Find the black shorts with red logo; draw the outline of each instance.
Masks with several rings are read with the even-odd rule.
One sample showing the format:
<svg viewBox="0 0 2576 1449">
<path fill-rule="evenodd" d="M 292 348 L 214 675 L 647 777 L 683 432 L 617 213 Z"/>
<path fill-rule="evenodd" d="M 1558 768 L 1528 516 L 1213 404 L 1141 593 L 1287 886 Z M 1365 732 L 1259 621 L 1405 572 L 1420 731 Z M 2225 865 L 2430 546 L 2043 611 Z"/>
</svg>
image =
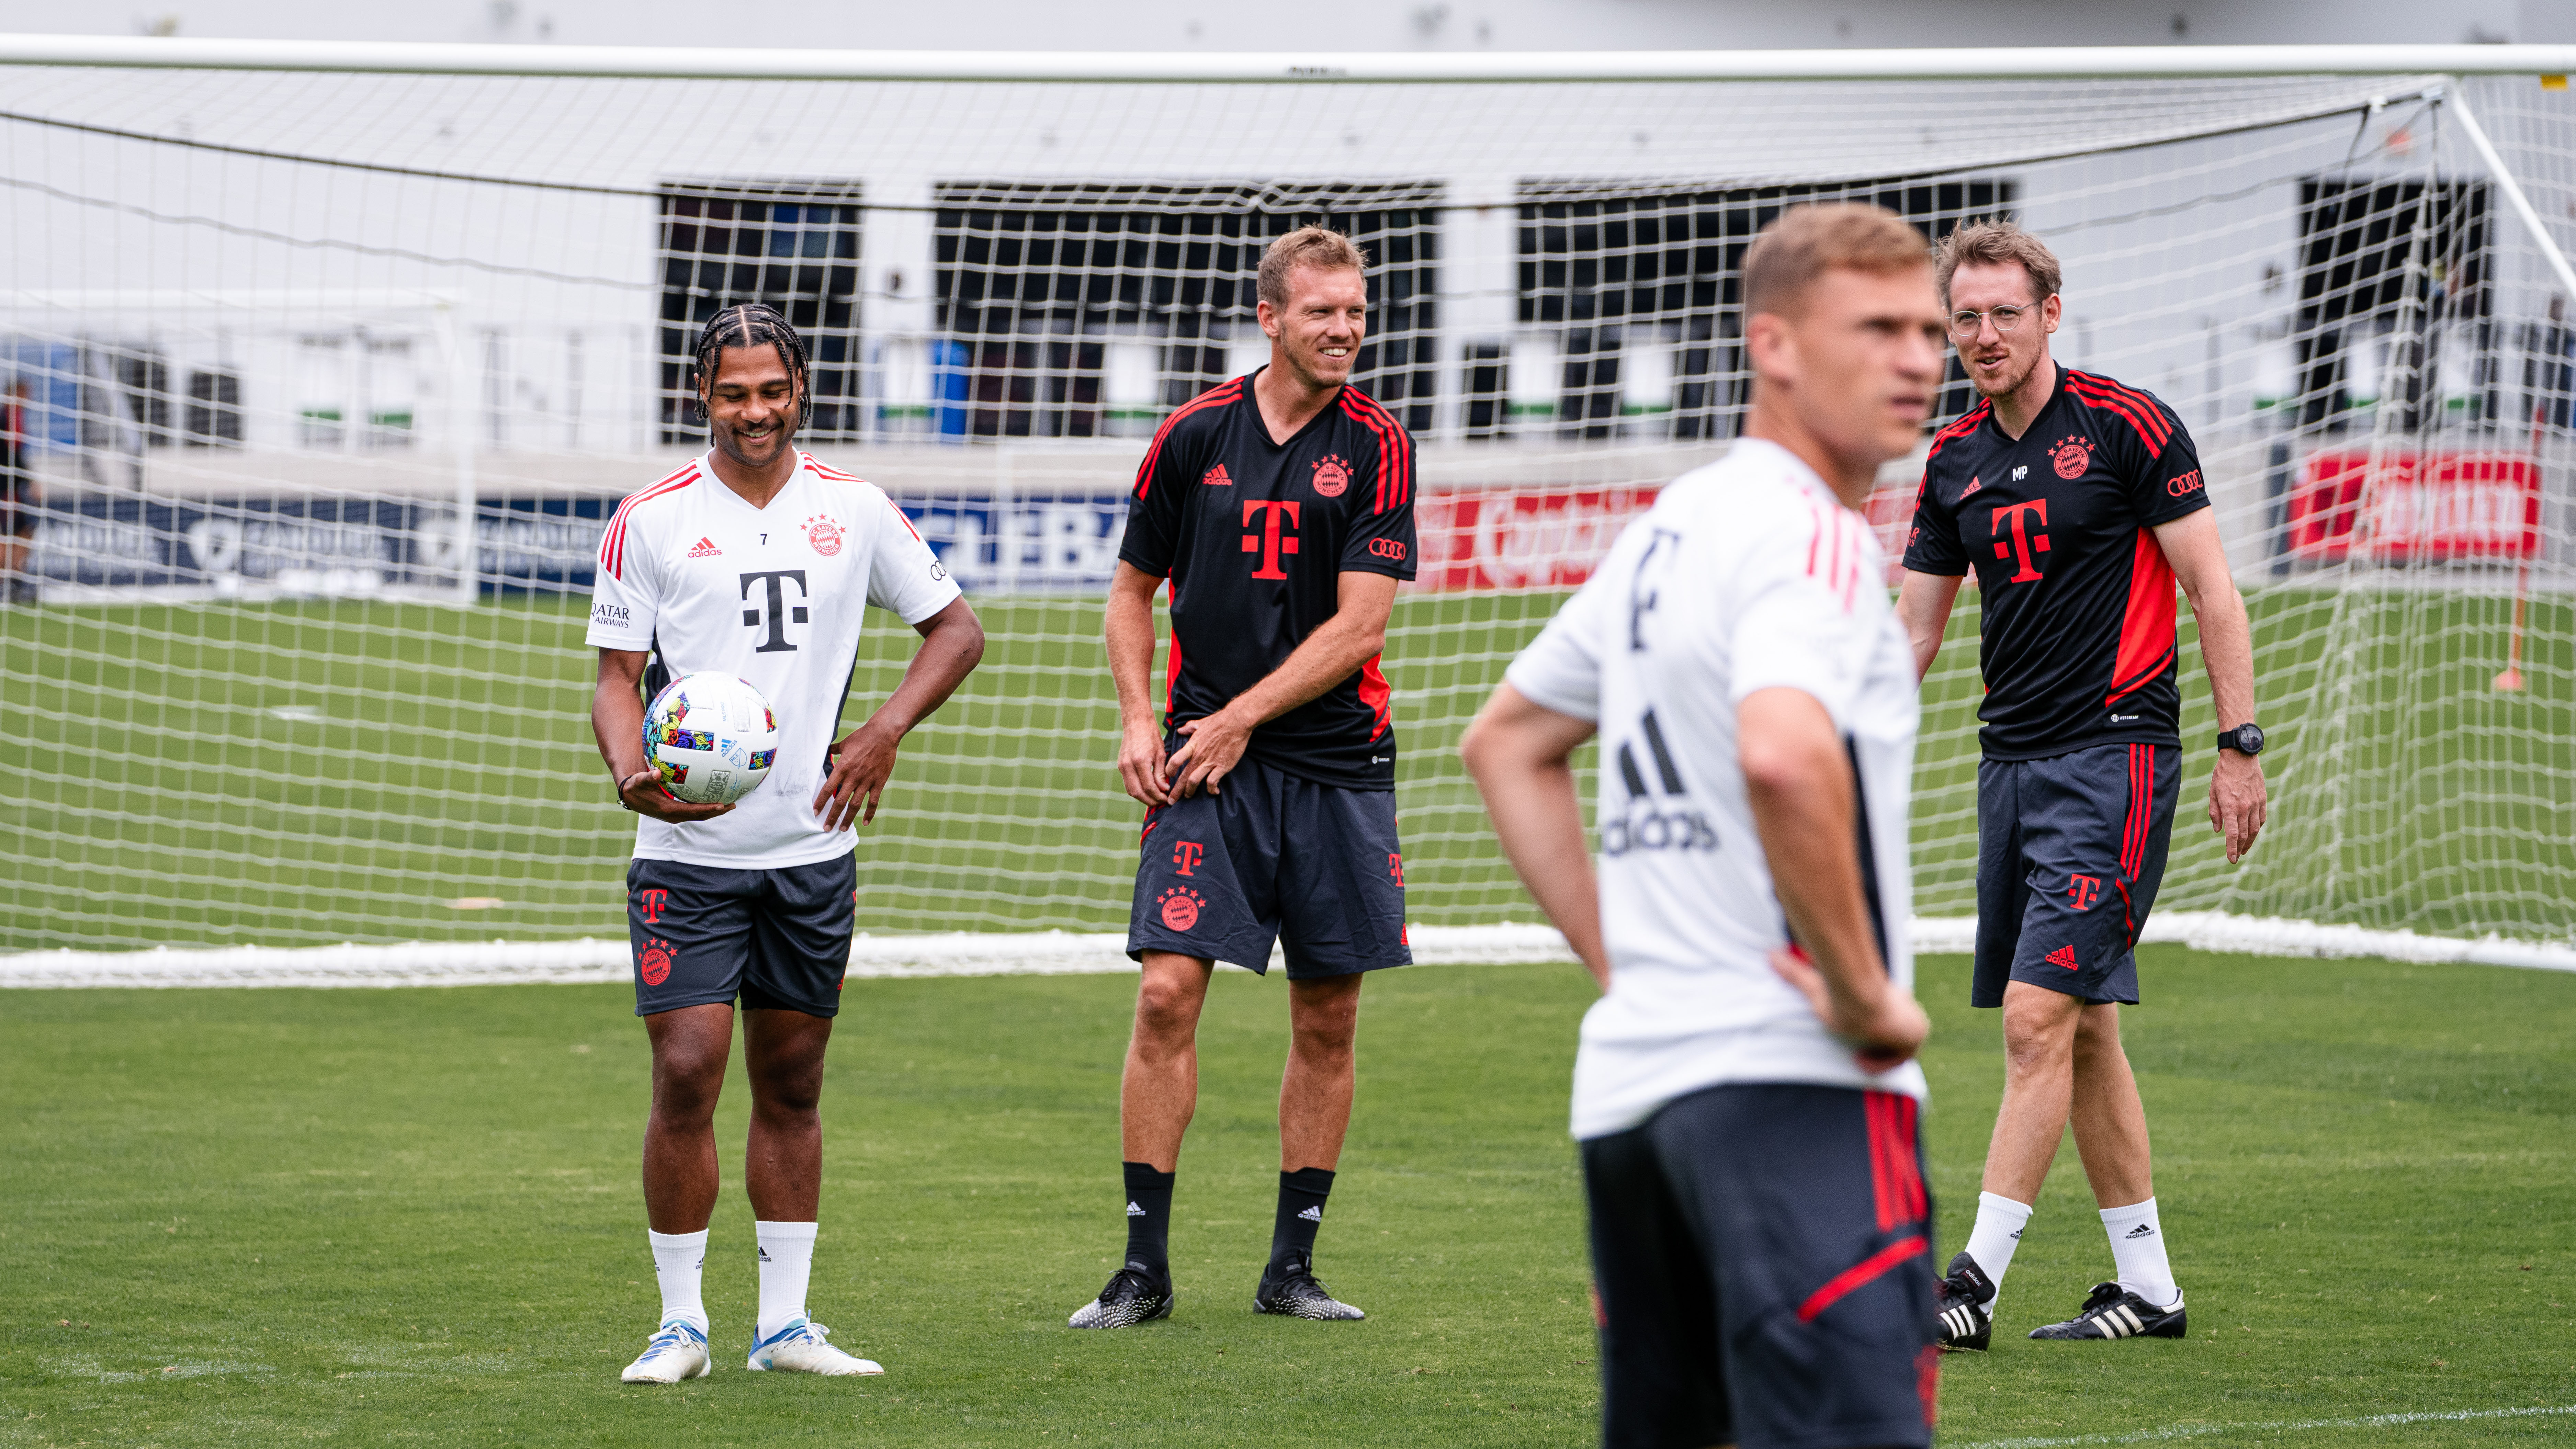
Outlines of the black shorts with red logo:
<svg viewBox="0 0 2576 1449">
<path fill-rule="evenodd" d="M 1737 1084 L 1703 1089 L 1667 1104 L 1638 1128 L 1580 1142 L 1601 1342 L 1604 1445 L 1609 1449 L 1689 1449 L 1731 1443 L 1746 1449 L 1834 1449 L 1928 1444 L 1937 1396 L 1930 1202 L 1923 1171 L 1918 1105 L 1912 1097 L 1812 1084 Z"/>
<path fill-rule="evenodd" d="M 1282 943 L 1290 980 L 1331 977 L 1412 963 L 1405 928 L 1403 871 L 1394 793 L 1319 785 L 1246 757 L 1222 780 L 1220 794 L 1205 791 L 1147 812 L 1126 948 L 1132 958 L 1156 950 L 1228 962 L 1265 974 L 1274 941 Z"/>
<path fill-rule="evenodd" d="M 633 859 L 627 877 L 627 902 L 639 1017 L 691 1006 L 739 1001 L 743 1009 L 786 1009 L 826 1018 L 836 1016 L 854 930 L 855 854 L 846 854 L 823 862 L 765 869 L 727 869 L 648 858 Z"/>
<path fill-rule="evenodd" d="M 2022 981 L 2092 1002 L 2134 1004 L 2140 1000 L 2134 948 L 2156 898 L 2165 871 L 2180 778 L 2180 749 L 2166 744 L 2121 743 L 2095 746 L 2037 760 L 1983 761 L 1979 773 L 1978 909 L 1972 1006 L 2000 1007 L 2007 981 Z"/>
</svg>

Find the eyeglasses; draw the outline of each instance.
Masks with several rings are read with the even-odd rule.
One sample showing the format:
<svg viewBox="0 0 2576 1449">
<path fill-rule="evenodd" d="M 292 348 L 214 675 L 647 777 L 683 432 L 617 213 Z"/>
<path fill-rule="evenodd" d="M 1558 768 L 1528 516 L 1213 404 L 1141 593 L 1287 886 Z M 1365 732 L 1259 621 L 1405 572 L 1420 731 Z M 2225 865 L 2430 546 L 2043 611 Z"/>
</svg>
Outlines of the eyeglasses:
<svg viewBox="0 0 2576 1449">
<path fill-rule="evenodd" d="M 1960 310 L 1949 317 L 1949 329 L 1952 336 L 1961 340 L 1971 339 L 1978 335 L 1985 320 L 1991 319 L 1999 334 L 2009 336 L 2014 332 L 2026 316 L 2038 309 L 2037 304 L 2029 305 L 2004 305 L 1981 311 Z"/>
</svg>

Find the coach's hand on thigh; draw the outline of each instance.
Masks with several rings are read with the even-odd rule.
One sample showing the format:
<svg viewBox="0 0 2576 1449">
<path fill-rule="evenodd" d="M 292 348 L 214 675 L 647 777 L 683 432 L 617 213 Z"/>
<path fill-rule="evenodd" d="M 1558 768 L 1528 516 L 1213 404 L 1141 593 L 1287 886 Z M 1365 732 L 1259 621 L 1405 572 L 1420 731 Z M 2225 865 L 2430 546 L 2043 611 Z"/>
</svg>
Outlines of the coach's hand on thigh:
<svg viewBox="0 0 2576 1449">
<path fill-rule="evenodd" d="M 1123 785 L 1130 797 L 1150 807 L 1169 804 L 1171 798 L 1167 788 L 1168 766 L 1159 727 L 1149 714 L 1142 719 L 1129 721 L 1123 730 L 1118 760 L 1118 766 Z"/>
<path fill-rule="evenodd" d="M 2224 836 L 2227 858 L 2231 864 L 2241 859 L 2251 848 L 2266 819 L 2267 789 L 2259 758 L 2224 749 L 2219 752 L 2210 787 L 2209 816 L 2214 831 Z"/>
<path fill-rule="evenodd" d="M 879 728 L 872 722 L 853 731 L 834 748 L 831 769 L 811 805 L 828 831 L 849 829 L 855 822 L 871 822 L 896 762 L 901 738 L 900 732 Z"/>
<path fill-rule="evenodd" d="M 736 807 L 729 803 L 692 803 L 675 798 L 664 789 L 657 773 L 648 769 L 623 778 L 618 783 L 619 798 L 625 808 L 648 817 L 670 823 L 688 823 L 710 819 L 730 812 Z"/>
<path fill-rule="evenodd" d="M 1172 781 L 1171 792 L 1174 798 L 1187 798 L 1203 784 L 1211 794 L 1221 793 L 1221 782 L 1246 752 L 1253 721 L 1237 716 L 1231 707 L 1178 727 L 1187 739 L 1166 765 Z"/>
</svg>

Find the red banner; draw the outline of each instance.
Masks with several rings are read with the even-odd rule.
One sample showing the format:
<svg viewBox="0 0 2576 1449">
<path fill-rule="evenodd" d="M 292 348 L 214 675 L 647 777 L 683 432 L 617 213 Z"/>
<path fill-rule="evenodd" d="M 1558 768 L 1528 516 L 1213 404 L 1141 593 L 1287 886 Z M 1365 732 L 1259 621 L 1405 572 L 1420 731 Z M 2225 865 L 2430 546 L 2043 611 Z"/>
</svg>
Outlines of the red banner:
<svg viewBox="0 0 2576 1449">
<path fill-rule="evenodd" d="M 1585 582 L 1627 523 L 1654 503 L 1657 486 L 1461 490 L 1426 492 L 1416 499 L 1416 526 L 1422 554 L 1417 576 L 1420 589 L 1444 592 L 1575 588 Z"/>
<path fill-rule="evenodd" d="M 1427 491 L 1418 497 L 1416 521 L 1421 551 L 1417 588 L 1444 592 L 1572 589 L 1584 584 L 1626 525 L 1655 502 L 1657 485 L 1619 487 L 1500 488 Z M 1911 485 L 1874 491 L 1865 509 L 1888 560 L 1886 584 L 1896 584 L 1916 491 Z"/>
<path fill-rule="evenodd" d="M 2359 547 L 2368 557 L 2397 562 L 2472 559 L 2516 560 L 2537 557 L 2540 542 L 2541 478 L 2533 457 L 2526 454 L 2486 451 L 2452 451 L 2425 455 L 2409 449 L 2380 449 L 2375 473 L 2370 449 L 2350 449 L 2312 453 L 2288 502 L 2289 552 L 2301 558 L 2340 562 Z"/>
</svg>

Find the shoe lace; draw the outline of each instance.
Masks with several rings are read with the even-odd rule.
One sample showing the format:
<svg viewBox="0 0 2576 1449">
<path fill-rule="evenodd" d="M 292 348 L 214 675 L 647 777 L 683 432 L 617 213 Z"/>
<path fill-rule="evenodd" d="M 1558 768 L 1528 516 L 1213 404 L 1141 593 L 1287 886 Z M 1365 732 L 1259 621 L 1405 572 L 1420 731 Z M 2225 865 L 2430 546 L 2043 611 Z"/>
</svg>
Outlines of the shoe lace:
<svg viewBox="0 0 2576 1449">
<path fill-rule="evenodd" d="M 1106 1301 L 1118 1295 L 1123 1289 L 1138 1296 L 1151 1296 L 1156 1290 L 1156 1285 L 1149 1274 L 1133 1267 L 1123 1267 L 1114 1273 L 1099 1296 L 1101 1300 Z"/>
<path fill-rule="evenodd" d="M 691 1341 L 693 1334 L 686 1324 L 675 1322 L 663 1325 L 648 1341 L 647 1351 L 648 1355 L 685 1346 Z"/>
</svg>

